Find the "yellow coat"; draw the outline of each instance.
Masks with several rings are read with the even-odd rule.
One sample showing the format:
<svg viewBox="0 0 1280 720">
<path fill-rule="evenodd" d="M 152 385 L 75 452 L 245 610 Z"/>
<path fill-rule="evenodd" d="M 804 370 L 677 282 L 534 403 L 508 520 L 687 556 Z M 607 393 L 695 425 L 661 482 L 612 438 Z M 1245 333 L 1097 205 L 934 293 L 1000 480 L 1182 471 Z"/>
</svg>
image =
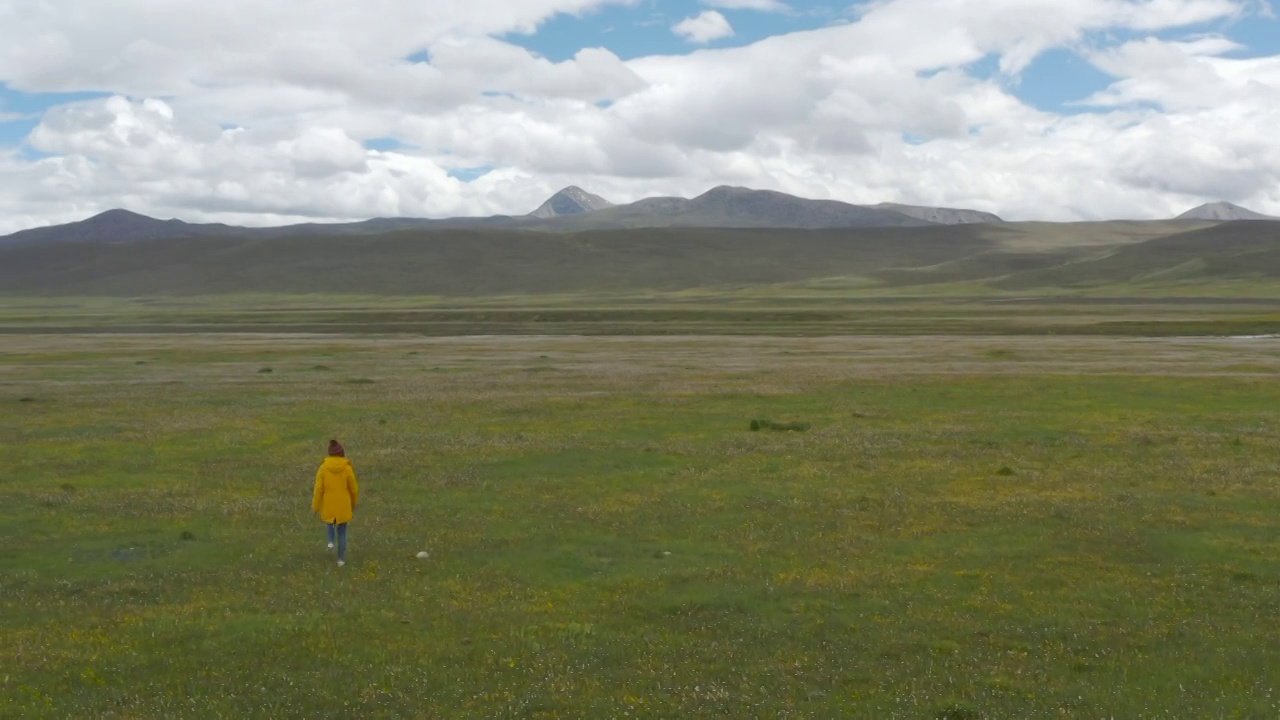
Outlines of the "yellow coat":
<svg viewBox="0 0 1280 720">
<path fill-rule="evenodd" d="M 357 479 L 352 465 L 347 458 L 338 456 L 328 456 L 323 462 L 316 476 L 312 507 L 313 511 L 319 513 L 323 522 L 342 524 L 351 521 L 358 499 L 358 488 Z"/>
</svg>

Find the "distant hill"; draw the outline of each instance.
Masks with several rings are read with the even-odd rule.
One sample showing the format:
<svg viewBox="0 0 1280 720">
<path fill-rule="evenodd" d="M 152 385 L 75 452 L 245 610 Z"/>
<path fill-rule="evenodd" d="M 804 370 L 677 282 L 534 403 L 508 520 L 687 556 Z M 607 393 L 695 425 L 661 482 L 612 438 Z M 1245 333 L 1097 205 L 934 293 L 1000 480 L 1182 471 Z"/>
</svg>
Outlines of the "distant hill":
<svg viewBox="0 0 1280 720">
<path fill-rule="evenodd" d="M 653 197 L 618 206 L 575 185 L 559 190 L 530 214 L 519 216 L 432 218 L 391 217 L 344 223 L 308 223 L 271 227 L 244 227 L 218 223 L 198 224 L 175 219 L 161 220 L 121 209 L 110 210 L 82 221 L 26 230 L 0 237 L 0 247 L 52 243 L 117 243 L 180 238 L 271 239 L 349 235 L 368 236 L 400 231 L 493 230 L 525 230 L 549 233 L 570 233 L 611 230 L 673 228 L 755 228 L 785 230 L 979 225 L 1008 228 L 1034 245 L 1044 241 L 1060 246 L 1062 234 L 1077 235 L 1086 227 L 1109 227 L 1117 243 L 1165 233 L 1166 228 L 1160 221 L 1095 223 L 1007 223 L 996 214 L 967 209 L 883 203 L 869 207 L 837 201 L 807 199 L 779 192 L 727 186 L 716 187 L 695 198 Z M 1222 202 L 1203 205 L 1166 222 L 1183 223 L 1181 231 L 1208 224 L 1246 220 L 1280 220 L 1229 203 Z M 1092 229 L 1083 234 L 1093 238 L 1088 244 L 1108 241 Z"/>
<path fill-rule="evenodd" d="M 0 247 L 0 296 L 151 296 L 236 293 L 316 293 L 318 277 L 338 284 L 344 294 L 465 296 L 586 292 L 673 290 L 838 280 L 862 287 L 885 285 L 904 287 L 960 282 L 1006 290 L 1045 292 L 1134 283 L 1150 285 L 1257 278 L 1280 281 L 1280 222 L 1241 221 L 1188 227 L 1179 223 L 1059 226 L 1034 223 L 939 225 L 801 230 L 760 228 L 652 228 L 569 233 L 514 230 L 504 227 L 411 229 L 361 234 L 305 234 L 264 239 L 260 236 L 161 237 L 125 243 L 85 241 Z"/>
<path fill-rule="evenodd" d="M 1229 222 L 1118 247 L 1111 252 L 1081 260 L 1010 275 L 992 283 L 1003 289 L 1064 288 L 1116 284 L 1181 282 L 1203 280 L 1280 279 L 1280 223 L 1254 220 Z"/>
<path fill-rule="evenodd" d="M 119 243 L 158 239 L 205 238 L 242 238 L 273 239 L 299 236 L 372 235 L 401 230 L 488 229 L 503 229 L 517 227 L 523 219 L 506 216 L 434 219 L 416 218 L 378 218 L 352 223 L 309 223 L 270 227 L 245 227 L 218 223 L 204 224 L 189 223 L 179 220 L 159 220 L 126 210 L 114 209 L 81 221 L 20 231 L 0 238 L 0 247 L 41 244 L 84 243 Z"/>
<path fill-rule="evenodd" d="M 163 238 L 123 244 L 57 243 L 0 248 L 0 295 L 39 295 L 142 296 L 238 293 L 314 293 L 336 288 L 346 294 L 465 296 L 615 290 L 672 290 L 713 286 L 779 283 L 836 275 L 860 275 L 879 268 L 926 265 L 953 260 L 992 248 L 996 244 L 975 231 L 931 227 L 804 230 L 688 228 L 595 231 L 571 234 L 542 232 L 457 229 L 400 231 L 371 236 L 311 235 L 284 237 L 265 242 L 256 238 Z"/>
<path fill-rule="evenodd" d="M 196 224 L 175 220 L 159 220 L 124 210 L 111 210 L 83 221 L 22 231 L 0 238 L 0 246 L 72 242 L 111 243 L 166 238 L 212 237 L 275 239 L 286 237 L 332 235 L 369 235 L 401 230 L 516 229 L 557 232 L 639 228 L 695 227 L 802 229 L 922 226 L 926 225 L 1001 222 L 997 216 L 968 210 L 906 206 L 869 207 L 828 200 L 811 200 L 782 193 L 735 187 L 717 187 L 696 198 L 654 197 L 623 205 L 617 205 L 572 185 L 558 192 L 527 216 L 432 218 L 378 218 L 352 223 L 309 223 L 272 227 L 244 227 L 221 224 Z"/>
<path fill-rule="evenodd" d="M 175 238 L 219 236 L 231 236 L 240 234 L 246 229 L 220 224 L 198 225 L 174 219 L 163 221 L 125 210 L 116 209 L 108 211 L 84 220 L 63 225 L 30 229 L 0 237 L 0 246 L 7 245 L 77 242 L 101 243 L 124 242 L 162 238 Z"/>
<path fill-rule="evenodd" d="M 935 224 L 894 210 L 853 205 L 837 201 L 806 199 L 778 192 L 735 187 L 720 186 L 692 199 L 674 198 L 651 198 L 582 215 L 558 218 L 538 228 L 571 231 L 656 227 L 783 228 L 802 229 L 923 226 Z"/>
<path fill-rule="evenodd" d="M 947 225 L 998 223 L 1003 222 L 1002 218 L 992 213 L 963 209 L 916 206 L 891 203 L 882 203 L 873 207 L 889 210 L 932 223 Z"/>
<path fill-rule="evenodd" d="M 587 192 L 575 186 L 570 186 L 560 191 L 555 194 L 529 215 L 529 217 L 541 219 L 584 214 L 612 207 L 614 204 L 599 196 Z"/>
<path fill-rule="evenodd" d="M 809 200 L 778 192 L 720 186 L 690 201 L 680 216 L 683 221 L 700 221 L 703 226 L 722 227 L 748 226 L 755 227 L 833 228 L 844 227 L 896 227 L 925 225 L 929 223 L 897 211 L 863 207 L 832 200 Z"/>
<path fill-rule="evenodd" d="M 1177 220 L 1201 220 L 1224 221 L 1253 220 L 1280 220 L 1227 202 L 1219 202 L 1202 205 L 1178 216 Z"/>
</svg>

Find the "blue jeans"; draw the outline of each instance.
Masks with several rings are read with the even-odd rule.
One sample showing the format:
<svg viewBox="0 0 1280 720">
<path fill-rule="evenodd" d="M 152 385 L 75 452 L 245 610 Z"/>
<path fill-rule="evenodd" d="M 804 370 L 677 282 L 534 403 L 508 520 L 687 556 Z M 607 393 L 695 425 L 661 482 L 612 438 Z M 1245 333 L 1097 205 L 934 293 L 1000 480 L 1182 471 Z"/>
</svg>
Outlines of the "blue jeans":
<svg viewBox="0 0 1280 720">
<path fill-rule="evenodd" d="M 328 524 L 328 539 L 329 543 L 335 543 L 335 533 L 338 558 L 340 560 L 345 560 L 345 554 L 347 543 L 347 523 L 335 524 Z"/>
</svg>

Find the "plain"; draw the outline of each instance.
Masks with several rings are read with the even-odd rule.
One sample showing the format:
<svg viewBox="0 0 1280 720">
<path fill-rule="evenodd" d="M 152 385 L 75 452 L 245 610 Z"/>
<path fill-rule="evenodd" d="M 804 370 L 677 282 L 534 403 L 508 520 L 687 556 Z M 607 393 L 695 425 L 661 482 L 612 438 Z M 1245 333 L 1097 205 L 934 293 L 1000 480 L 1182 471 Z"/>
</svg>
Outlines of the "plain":
<svg viewBox="0 0 1280 720">
<path fill-rule="evenodd" d="M 12 333 L 0 349 L 0 398 L 7 424 L 0 552 L 0 712 L 7 717 L 458 717 L 1273 718 L 1280 710 L 1277 577 L 1280 449 L 1275 442 L 1277 339 L 939 335 L 810 337 L 742 336 L 615 337 L 224 334 L 100 335 Z M 328 437 L 342 438 L 360 473 L 365 498 L 353 525 L 349 565 L 339 570 L 324 547 L 323 526 L 308 511 L 310 483 Z M 808 425 L 804 432 L 749 428 L 760 419 Z"/>
</svg>

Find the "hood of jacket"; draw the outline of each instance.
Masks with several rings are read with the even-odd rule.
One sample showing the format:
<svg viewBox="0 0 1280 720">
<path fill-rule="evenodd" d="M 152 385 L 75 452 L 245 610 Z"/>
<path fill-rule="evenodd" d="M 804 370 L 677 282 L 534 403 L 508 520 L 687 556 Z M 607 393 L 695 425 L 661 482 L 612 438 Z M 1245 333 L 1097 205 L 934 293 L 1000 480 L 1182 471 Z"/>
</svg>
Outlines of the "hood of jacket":
<svg viewBox="0 0 1280 720">
<path fill-rule="evenodd" d="M 327 456 L 322 463 L 321 470 L 327 473 L 340 474 L 346 471 L 351 465 L 349 459 L 339 456 Z"/>
</svg>

